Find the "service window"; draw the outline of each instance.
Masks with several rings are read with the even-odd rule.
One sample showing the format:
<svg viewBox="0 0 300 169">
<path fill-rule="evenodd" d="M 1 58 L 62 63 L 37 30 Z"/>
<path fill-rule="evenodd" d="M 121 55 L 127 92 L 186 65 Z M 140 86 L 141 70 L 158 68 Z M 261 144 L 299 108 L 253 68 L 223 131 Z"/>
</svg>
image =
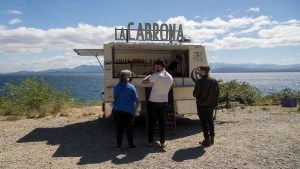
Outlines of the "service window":
<svg viewBox="0 0 300 169">
<path fill-rule="evenodd" d="M 166 70 L 175 77 L 188 77 L 188 66 L 189 68 L 188 61 L 188 50 L 160 50 L 138 49 L 118 49 L 116 48 L 113 53 L 113 77 L 118 78 L 120 74 L 121 70 L 128 69 L 132 71 L 135 78 L 141 78 L 145 77 L 150 74 L 154 73 L 153 64 L 157 59 L 161 59 L 165 60 L 166 64 Z"/>
</svg>

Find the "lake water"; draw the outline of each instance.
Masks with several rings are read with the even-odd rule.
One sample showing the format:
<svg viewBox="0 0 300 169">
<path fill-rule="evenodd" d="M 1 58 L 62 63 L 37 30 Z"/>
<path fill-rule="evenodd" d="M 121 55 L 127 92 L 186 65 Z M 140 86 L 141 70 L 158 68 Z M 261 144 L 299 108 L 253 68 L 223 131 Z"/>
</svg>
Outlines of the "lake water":
<svg viewBox="0 0 300 169">
<path fill-rule="evenodd" d="M 268 94 L 272 92 L 278 92 L 286 88 L 290 88 L 296 91 L 300 91 L 300 72 L 282 72 L 278 73 L 214 73 L 210 74 L 217 79 L 222 79 L 225 83 L 232 80 L 243 81 L 247 82 L 251 85 L 261 90 L 264 95 Z M 103 81 L 104 73 L 93 73 L 81 74 L 77 73 L 75 74 L 58 74 L 34 75 L 34 76 L 38 77 L 42 77 L 50 84 L 54 84 L 58 88 L 70 87 L 73 95 L 77 97 L 81 100 L 85 102 L 97 101 L 101 100 L 101 92 L 103 92 L 103 88 L 104 84 Z M 0 75 L 0 88 L 3 89 L 5 83 L 9 82 L 15 84 L 20 84 L 21 80 L 33 76 L 33 75 Z"/>
<path fill-rule="evenodd" d="M 15 84 L 20 84 L 20 82 L 24 79 L 31 77 L 41 77 L 49 84 L 54 84 L 55 87 L 60 89 L 61 88 L 69 87 L 71 88 L 72 94 L 84 102 L 88 102 L 97 101 L 101 100 L 101 92 L 103 92 L 103 87 L 104 85 L 103 80 L 104 74 L 102 73 L 86 73 L 88 74 L 80 73 L 76 73 L 72 74 L 56 74 L 34 75 L 0 75 L 0 88 L 4 88 L 3 87 L 7 82 Z"/>
<path fill-rule="evenodd" d="M 212 73 L 211 76 L 215 77 L 217 80 L 221 79 L 225 82 L 227 82 L 233 80 L 248 82 L 251 85 L 258 88 L 264 95 L 274 92 L 278 92 L 286 88 L 289 88 L 295 91 L 300 91 L 300 72 L 270 72 L 266 73 Z"/>
</svg>

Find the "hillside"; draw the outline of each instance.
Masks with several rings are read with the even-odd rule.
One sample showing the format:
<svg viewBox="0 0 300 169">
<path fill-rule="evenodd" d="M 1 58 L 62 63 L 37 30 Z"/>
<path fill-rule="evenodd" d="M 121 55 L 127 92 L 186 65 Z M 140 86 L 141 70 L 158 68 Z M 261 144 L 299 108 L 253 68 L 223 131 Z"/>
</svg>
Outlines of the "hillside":
<svg viewBox="0 0 300 169">
<path fill-rule="evenodd" d="M 263 64 L 239 64 L 217 63 L 210 63 L 211 68 L 212 72 L 217 73 L 227 73 L 248 72 L 300 72 L 300 64 L 288 65 Z M 8 74 L 51 74 L 72 73 L 103 73 L 103 68 L 97 65 L 82 65 L 71 69 L 70 68 L 52 69 L 41 71 L 22 71 L 11 73 Z"/>
</svg>

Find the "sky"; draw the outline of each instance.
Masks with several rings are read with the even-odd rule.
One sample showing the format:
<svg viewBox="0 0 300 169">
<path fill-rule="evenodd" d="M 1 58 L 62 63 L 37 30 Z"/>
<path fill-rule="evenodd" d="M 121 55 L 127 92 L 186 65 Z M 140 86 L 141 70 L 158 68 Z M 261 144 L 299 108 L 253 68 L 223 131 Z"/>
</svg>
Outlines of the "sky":
<svg viewBox="0 0 300 169">
<path fill-rule="evenodd" d="M 114 41 L 114 27 L 127 27 L 129 22 L 134 22 L 136 27 L 139 23 L 152 23 L 183 24 L 183 35 L 191 38 L 193 42 L 202 44 L 205 48 L 209 64 L 214 62 L 236 64 L 246 63 L 287 65 L 294 64 L 300 64 L 300 17 L 300 0 L 189 0 L 126 0 L 5 0 L 0 0 L 0 73 L 4 73 L 20 71 L 36 71 L 61 68 L 73 68 L 83 64 L 90 65 L 98 65 L 98 61 L 93 57 L 82 57 L 73 52 L 73 48 L 103 48 L 103 43 Z"/>
</svg>

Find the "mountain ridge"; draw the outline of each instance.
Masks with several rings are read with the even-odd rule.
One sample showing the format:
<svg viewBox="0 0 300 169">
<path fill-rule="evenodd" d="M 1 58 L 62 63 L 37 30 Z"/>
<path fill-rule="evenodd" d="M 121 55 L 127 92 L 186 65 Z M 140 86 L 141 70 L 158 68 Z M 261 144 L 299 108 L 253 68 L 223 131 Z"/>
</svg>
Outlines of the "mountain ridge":
<svg viewBox="0 0 300 169">
<path fill-rule="evenodd" d="M 236 73 L 257 72 L 300 72 L 300 64 L 287 65 L 265 64 L 255 64 L 251 63 L 241 64 L 219 63 L 210 63 L 210 66 L 213 73 Z M 72 68 L 50 69 L 41 71 L 21 71 L 10 73 L 4 73 L 7 74 L 51 74 L 72 73 L 102 73 L 104 72 L 102 68 L 98 65 L 80 65 L 80 66 L 73 68 Z"/>
</svg>

